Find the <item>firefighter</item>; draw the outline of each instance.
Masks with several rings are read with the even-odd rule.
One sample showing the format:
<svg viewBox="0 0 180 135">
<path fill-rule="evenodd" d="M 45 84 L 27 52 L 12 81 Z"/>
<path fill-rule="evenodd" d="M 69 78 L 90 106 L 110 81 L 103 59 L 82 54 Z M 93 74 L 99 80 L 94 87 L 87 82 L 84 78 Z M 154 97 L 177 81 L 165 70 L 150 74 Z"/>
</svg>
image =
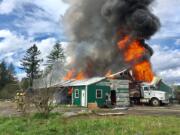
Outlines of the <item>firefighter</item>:
<svg viewBox="0 0 180 135">
<path fill-rule="evenodd" d="M 20 92 L 17 92 L 15 97 L 16 109 L 19 110 L 19 103 L 18 105 L 19 100 Z"/>
<path fill-rule="evenodd" d="M 17 106 L 17 110 L 20 111 L 24 112 L 25 110 L 25 91 L 24 93 L 21 89 L 21 91 L 16 93 L 16 97 L 15 98 Z"/>
</svg>

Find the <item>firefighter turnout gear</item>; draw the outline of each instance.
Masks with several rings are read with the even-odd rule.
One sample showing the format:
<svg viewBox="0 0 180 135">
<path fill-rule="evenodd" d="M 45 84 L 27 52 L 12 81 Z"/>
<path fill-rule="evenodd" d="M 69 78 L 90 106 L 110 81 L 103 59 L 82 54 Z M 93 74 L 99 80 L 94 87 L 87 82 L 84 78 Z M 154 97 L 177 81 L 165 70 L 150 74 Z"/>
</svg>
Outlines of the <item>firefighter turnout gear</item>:
<svg viewBox="0 0 180 135">
<path fill-rule="evenodd" d="M 15 97 L 15 101 L 17 106 L 17 110 L 21 112 L 24 112 L 25 110 L 25 93 L 23 92 L 17 92 Z"/>
</svg>

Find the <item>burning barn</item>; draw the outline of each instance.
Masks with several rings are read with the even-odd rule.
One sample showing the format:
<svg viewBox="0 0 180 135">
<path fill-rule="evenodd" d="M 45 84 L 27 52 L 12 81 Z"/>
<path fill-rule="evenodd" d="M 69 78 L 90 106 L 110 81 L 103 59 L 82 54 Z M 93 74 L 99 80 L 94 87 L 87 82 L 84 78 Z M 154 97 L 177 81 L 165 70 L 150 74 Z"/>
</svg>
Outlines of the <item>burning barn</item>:
<svg viewBox="0 0 180 135">
<path fill-rule="evenodd" d="M 154 105 L 158 105 L 162 102 L 168 102 L 165 93 L 156 91 L 147 91 L 152 89 L 156 90 L 158 86 L 152 86 L 151 83 L 155 76 L 150 60 L 150 59 L 153 54 L 153 50 L 145 41 L 150 39 L 160 28 L 160 22 L 158 18 L 151 12 L 151 5 L 154 0 L 97 0 L 77 0 L 74 2 L 70 2 L 70 7 L 65 16 L 66 32 L 72 42 L 69 43 L 67 50 L 70 61 L 67 65 L 70 70 L 63 79 L 65 80 L 69 80 L 73 79 L 78 80 L 83 80 L 97 76 L 104 76 L 107 74 L 109 75 L 120 71 L 120 69 L 131 69 L 131 78 L 128 77 L 126 80 L 132 81 L 128 88 L 133 91 L 135 95 L 133 95 L 133 100 L 136 95 L 138 100 L 142 97 L 147 97 L 141 100 L 145 102 L 150 102 Z M 72 19 L 75 15 L 77 19 Z M 118 100 L 118 95 L 115 99 Z"/>
<path fill-rule="evenodd" d="M 157 83 L 152 83 L 156 75 L 153 70 L 150 59 L 153 54 L 153 49 L 145 42 L 148 40 L 160 29 L 160 21 L 151 11 L 151 4 L 154 0 L 80 0 L 70 2 L 70 7 L 64 17 L 65 26 L 65 30 L 70 40 L 67 50 L 68 62 L 65 68 L 69 71 L 62 76 L 57 76 L 62 80 L 56 85 L 60 88 L 64 88 L 67 90 L 64 94 L 69 95 L 70 103 L 81 106 L 87 106 L 90 102 L 96 102 L 99 106 L 103 106 L 108 100 L 112 104 L 121 105 L 121 99 L 122 101 L 122 105 L 129 104 L 129 98 L 135 102 L 151 103 L 153 105 L 160 105 L 160 103 L 168 103 L 169 97 L 167 92 L 158 90 L 166 86 L 160 81 Z M 115 77 L 110 75 L 116 72 Z M 120 72 L 123 69 L 131 69 Z M 100 78 L 98 76 L 107 76 Z M 71 19 L 75 17 L 77 19 Z"/>
<path fill-rule="evenodd" d="M 71 97 L 69 101 L 73 105 L 88 107 L 89 104 L 96 103 L 98 107 L 111 106 L 128 106 L 130 105 L 129 94 L 129 80 L 112 79 L 111 77 L 92 77 L 94 78 L 79 80 L 72 80 L 66 81 L 55 86 L 63 88 L 61 90 L 66 91 L 70 97 Z M 56 97 L 56 102 L 62 103 L 66 103 L 61 100 L 63 102 L 59 102 L 61 98 L 65 97 L 65 95 L 59 94 L 59 97 Z M 120 73 L 117 74 L 124 74 L 125 70 Z M 59 92 L 62 93 L 61 91 Z"/>
<path fill-rule="evenodd" d="M 169 103 L 169 99 L 174 97 L 173 90 L 167 85 L 161 79 L 157 77 L 154 77 L 153 81 L 150 83 L 143 82 L 141 81 L 137 81 L 133 74 L 132 70 L 128 69 L 124 70 L 122 70 L 122 71 L 115 74 L 109 75 L 105 77 L 95 77 L 83 79 L 74 79 L 64 80 L 57 83 L 53 85 L 48 85 L 50 86 L 46 87 L 41 86 L 40 90 L 41 89 L 47 88 L 56 89 L 56 92 L 54 94 L 54 99 L 55 103 L 62 104 L 68 104 L 85 107 L 89 107 L 90 104 L 94 104 L 98 106 L 99 107 L 105 107 L 124 106 L 128 106 L 133 103 L 133 104 L 148 103 L 156 106 L 161 104 L 164 103 Z"/>
<path fill-rule="evenodd" d="M 171 88 L 167 85 L 158 77 L 154 77 L 153 79 L 154 80 L 149 83 L 141 81 L 137 81 L 133 74 L 132 70 L 128 69 L 124 70 L 122 70 L 122 71 L 112 75 L 109 75 L 105 77 L 94 77 L 87 79 L 81 79 L 79 80 L 75 79 L 71 79 L 59 84 L 55 86 L 61 88 L 60 95 L 56 98 L 57 102 L 60 100 L 62 101 L 58 103 L 70 103 L 70 104 L 79 106 L 88 107 L 90 103 L 91 104 L 97 104 L 97 106 L 102 107 L 107 106 L 111 107 L 116 106 L 128 106 L 133 103 L 134 104 L 146 103 L 151 104 L 155 106 L 157 106 L 161 104 L 168 104 L 170 98 L 174 98 L 174 94 L 172 88 Z M 64 102 L 60 99 L 67 97 L 68 101 L 69 102 Z M 65 91 L 66 95 L 61 94 L 64 93 L 61 91 Z"/>
</svg>

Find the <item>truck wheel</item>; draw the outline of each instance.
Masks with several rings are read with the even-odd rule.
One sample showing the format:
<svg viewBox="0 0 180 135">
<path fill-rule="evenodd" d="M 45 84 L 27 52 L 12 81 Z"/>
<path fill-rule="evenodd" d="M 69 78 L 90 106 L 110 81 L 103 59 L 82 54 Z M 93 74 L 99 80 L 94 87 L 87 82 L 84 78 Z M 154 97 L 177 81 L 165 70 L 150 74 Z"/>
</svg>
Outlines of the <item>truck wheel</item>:
<svg viewBox="0 0 180 135">
<path fill-rule="evenodd" d="M 154 98 L 152 99 L 151 100 L 151 105 L 154 106 L 160 106 L 160 101 L 158 99 Z"/>
</svg>

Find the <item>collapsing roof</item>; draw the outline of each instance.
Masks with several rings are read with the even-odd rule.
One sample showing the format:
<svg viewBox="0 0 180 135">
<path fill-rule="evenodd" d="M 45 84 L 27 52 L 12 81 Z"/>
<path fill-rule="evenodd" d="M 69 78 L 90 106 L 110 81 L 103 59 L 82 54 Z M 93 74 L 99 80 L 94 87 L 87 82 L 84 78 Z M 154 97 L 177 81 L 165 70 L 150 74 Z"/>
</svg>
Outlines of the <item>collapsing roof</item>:
<svg viewBox="0 0 180 135">
<path fill-rule="evenodd" d="M 76 80 L 72 79 L 67 81 L 65 81 L 54 86 L 57 87 L 61 87 L 76 86 L 85 86 L 93 84 L 101 81 L 106 79 L 113 78 L 117 78 L 115 77 L 119 76 L 125 72 L 129 70 L 125 69 L 117 73 L 104 77 L 95 77 L 87 79 L 81 80 Z"/>
<path fill-rule="evenodd" d="M 63 86 L 67 87 L 68 86 L 85 86 L 93 84 L 101 81 L 107 78 L 105 77 L 95 77 L 93 78 L 81 80 L 77 80 L 64 84 Z"/>
<path fill-rule="evenodd" d="M 120 77 L 118 76 L 122 76 L 125 72 L 130 71 L 127 69 L 125 69 L 117 73 L 104 77 L 95 77 L 87 79 L 81 80 L 69 79 L 71 80 L 62 80 L 56 83 L 50 85 L 50 84 L 45 86 L 41 85 L 41 87 L 35 85 L 33 88 L 36 89 L 41 89 L 49 87 L 55 87 L 53 88 L 58 87 L 62 87 L 77 86 L 85 86 L 93 84 L 101 81 L 106 79 L 113 78 L 115 78 L 113 79 Z M 37 80 L 38 81 L 41 79 Z"/>
</svg>

